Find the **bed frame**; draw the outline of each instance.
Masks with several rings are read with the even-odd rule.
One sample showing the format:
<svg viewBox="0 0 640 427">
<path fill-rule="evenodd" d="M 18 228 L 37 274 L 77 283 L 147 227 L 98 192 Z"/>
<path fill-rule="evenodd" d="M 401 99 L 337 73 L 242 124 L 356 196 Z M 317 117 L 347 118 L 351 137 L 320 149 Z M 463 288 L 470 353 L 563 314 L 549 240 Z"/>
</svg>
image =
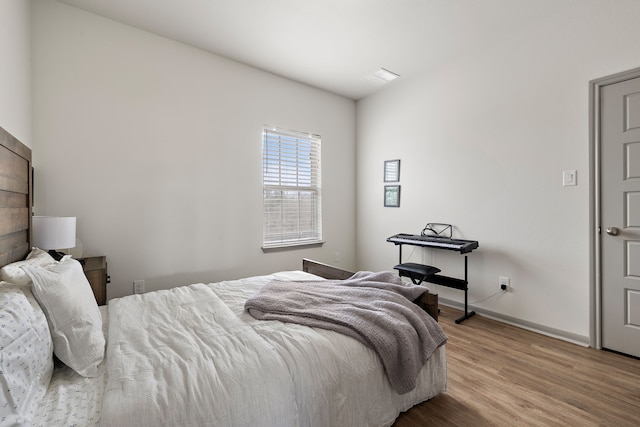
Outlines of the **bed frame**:
<svg viewBox="0 0 640 427">
<path fill-rule="evenodd" d="M 23 260 L 30 251 L 31 233 L 32 198 L 33 176 L 32 172 L 31 149 L 22 143 L 0 126 L 0 267 L 15 261 Z"/>
<path fill-rule="evenodd" d="M 331 280 L 345 280 L 352 276 L 355 273 L 316 261 L 304 258 L 303 261 L 303 271 Z M 414 302 L 423 309 L 437 321 L 439 309 L 438 306 L 438 295 L 426 291 L 422 296 Z"/>
</svg>

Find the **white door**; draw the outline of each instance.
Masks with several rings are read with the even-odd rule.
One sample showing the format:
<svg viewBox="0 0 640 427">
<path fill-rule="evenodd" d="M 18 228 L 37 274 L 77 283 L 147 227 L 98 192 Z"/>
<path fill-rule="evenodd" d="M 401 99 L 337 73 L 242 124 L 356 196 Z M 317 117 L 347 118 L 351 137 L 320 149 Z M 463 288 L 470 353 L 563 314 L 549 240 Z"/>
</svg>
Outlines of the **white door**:
<svg viewBox="0 0 640 427">
<path fill-rule="evenodd" d="M 640 77 L 601 87 L 600 91 L 601 185 L 602 315 L 602 343 L 605 348 L 640 357 Z"/>
</svg>

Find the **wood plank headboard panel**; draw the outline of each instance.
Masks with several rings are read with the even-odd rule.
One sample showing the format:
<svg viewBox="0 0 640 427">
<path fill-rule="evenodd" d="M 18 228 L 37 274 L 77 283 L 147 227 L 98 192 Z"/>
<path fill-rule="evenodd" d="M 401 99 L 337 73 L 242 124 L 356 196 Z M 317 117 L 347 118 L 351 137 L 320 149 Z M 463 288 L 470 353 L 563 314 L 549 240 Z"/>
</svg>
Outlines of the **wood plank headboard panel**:
<svg viewBox="0 0 640 427">
<path fill-rule="evenodd" d="M 32 189 L 32 168 L 31 149 L 26 146 L 6 131 L 0 127 L 0 267 L 15 261 L 24 259 L 29 252 L 31 239 Z"/>
</svg>

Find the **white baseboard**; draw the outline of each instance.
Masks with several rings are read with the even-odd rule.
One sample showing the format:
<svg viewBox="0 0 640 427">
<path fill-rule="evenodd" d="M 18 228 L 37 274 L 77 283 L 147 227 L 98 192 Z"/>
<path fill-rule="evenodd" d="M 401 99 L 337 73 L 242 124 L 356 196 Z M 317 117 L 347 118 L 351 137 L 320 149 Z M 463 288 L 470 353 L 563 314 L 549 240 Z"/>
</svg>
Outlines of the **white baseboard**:
<svg viewBox="0 0 640 427">
<path fill-rule="evenodd" d="M 468 310 L 473 311 L 485 317 L 540 334 L 559 339 L 589 348 L 590 341 L 589 337 L 549 327 L 498 313 L 479 307 L 469 305 Z M 439 298 L 439 304 L 452 307 L 457 309 L 464 310 L 464 304 L 444 298 Z"/>
</svg>

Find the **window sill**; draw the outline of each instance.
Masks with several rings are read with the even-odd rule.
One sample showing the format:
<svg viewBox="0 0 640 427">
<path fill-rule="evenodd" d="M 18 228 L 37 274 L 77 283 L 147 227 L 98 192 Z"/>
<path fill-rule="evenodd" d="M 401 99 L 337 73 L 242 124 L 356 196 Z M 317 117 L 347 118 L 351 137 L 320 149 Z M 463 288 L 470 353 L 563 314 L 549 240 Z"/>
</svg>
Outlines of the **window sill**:
<svg viewBox="0 0 640 427">
<path fill-rule="evenodd" d="M 266 253 L 269 252 L 273 252 L 299 249 L 311 247 L 320 247 L 326 242 L 322 241 L 313 241 L 311 242 L 305 242 L 287 243 L 275 244 L 261 247 L 262 251 Z"/>
</svg>

